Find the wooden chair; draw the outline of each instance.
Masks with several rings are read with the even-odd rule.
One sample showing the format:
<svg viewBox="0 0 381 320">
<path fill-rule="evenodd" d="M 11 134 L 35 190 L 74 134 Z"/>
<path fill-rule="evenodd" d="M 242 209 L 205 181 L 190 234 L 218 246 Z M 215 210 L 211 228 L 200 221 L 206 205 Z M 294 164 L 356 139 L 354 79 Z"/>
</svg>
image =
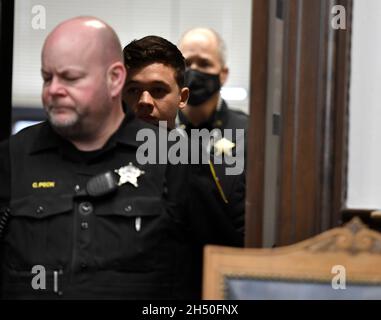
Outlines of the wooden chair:
<svg viewBox="0 0 381 320">
<path fill-rule="evenodd" d="M 343 227 L 332 229 L 314 237 L 293 245 L 271 249 L 256 249 L 213 246 L 206 246 L 204 253 L 204 266 L 203 299 L 210 299 L 312 299 L 381 299 L 381 233 L 368 229 L 357 217 Z"/>
</svg>

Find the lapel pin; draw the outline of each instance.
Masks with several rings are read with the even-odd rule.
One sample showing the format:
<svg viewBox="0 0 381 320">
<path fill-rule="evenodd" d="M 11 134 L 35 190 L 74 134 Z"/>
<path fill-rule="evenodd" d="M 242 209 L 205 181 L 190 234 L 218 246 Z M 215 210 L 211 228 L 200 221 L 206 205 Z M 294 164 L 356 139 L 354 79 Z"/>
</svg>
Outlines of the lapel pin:
<svg viewBox="0 0 381 320">
<path fill-rule="evenodd" d="M 229 155 L 227 156 L 232 156 L 232 150 L 235 146 L 235 143 L 225 138 L 223 138 L 214 143 L 214 148 L 217 156 L 224 154 Z"/>
</svg>

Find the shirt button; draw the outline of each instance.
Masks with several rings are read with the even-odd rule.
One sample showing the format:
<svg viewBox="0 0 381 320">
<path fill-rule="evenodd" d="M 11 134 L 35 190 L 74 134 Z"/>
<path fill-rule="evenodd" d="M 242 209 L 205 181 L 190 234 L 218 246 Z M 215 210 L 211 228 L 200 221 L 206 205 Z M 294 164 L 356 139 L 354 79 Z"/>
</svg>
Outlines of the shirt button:
<svg viewBox="0 0 381 320">
<path fill-rule="evenodd" d="M 83 215 L 87 215 L 92 213 L 93 211 L 93 205 L 89 202 L 83 202 L 79 204 L 79 212 Z"/>
<path fill-rule="evenodd" d="M 81 229 L 84 230 L 88 229 L 89 225 L 88 226 L 88 222 L 81 222 Z"/>
<path fill-rule="evenodd" d="M 125 207 L 124 210 L 126 212 L 131 212 L 132 211 L 132 207 L 133 206 L 129 205 Z"/>
<path fill-rule="evenodd" d="M 41 214 L 44 212 L 44 208 L 41 206 L 40 206 L 36 209 L 36 213 Z"/>
</svg>

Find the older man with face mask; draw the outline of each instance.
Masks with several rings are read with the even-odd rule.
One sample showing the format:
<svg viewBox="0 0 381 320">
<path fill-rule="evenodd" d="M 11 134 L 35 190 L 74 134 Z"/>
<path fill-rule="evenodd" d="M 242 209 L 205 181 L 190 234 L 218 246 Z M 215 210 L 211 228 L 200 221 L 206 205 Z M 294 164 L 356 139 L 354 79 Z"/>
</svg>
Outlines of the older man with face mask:
<svg viewBox="0 0 381 320">
<path fill-rule="evenodd" d="M 188 30 L 184 33 L 179 42 L 179 48 L 183 55 L 186 63 L 185 84 L 189 89 L 189 97 L 187 105 L 178 112 L 177 125 L 188 133 L 195 129 L 207 129 L 211 131 L 220 130 L 225 136 L 211 145 L 207 152 L 214 154 L 223 154 L 228 157 L 234 154 L 239 154 L 243 164 L 242 169 L 239 173 L 230 175 L 226 173 L 227 164 L 223 161 L 221 165 L 215 164 L 212 174 L 220 192 L 215 195 L 216 199 L 227 206 L 226 210 L 234 221 L 240 221 L 235 225 L 243 227 L 245 194 L 245 169 L 246 131 L 248 123 L 248 116 L 242 112 L 229 109 L 227 103 L 221 98 L 220 89 L 226 83 L 229 71 L 226 62 L 226 50 L 224 41 L 217 32 L 210 28 L 199 27 Z M 230 136 L 226 137 L 225 132 L 231 132 Z M 201 173 L 194 173 L 211 175 L 205 172 Z"/>
<path fill-rule="evenodd" d="M 0 191 L 1 293 L 3 298 L 18 299 L 52 298 L 85 299 L 159 299 L 183 297 L 185 290 L 181 285 L 183 274 L 180 267 L 184 251 L 183 238 L 185 219 L 184 215 L 186 176 L 181 166 L 140 164 L 137 159 L 137 151 L 141 142 L 136 140 L 137 131 L 146 127 L 158 133 L 159 128 L 137 119 L 133 112 L 123 110 L 121 96 L 126 75 L 120 43 L 114 31 L 104 22 L 94 17 L 78 17 L 63 22 L 49 34 L 43 46 L 41 71 L 43 79 L 42 101 L 48 116 L 48 121 L 25 129 L 0 145 Z"/>
<path fill-rule="evenodd" d="M 207 150 L 208 153 L 217 155 L 222 154 L 228 158 L 233 154 L 238 155 L 243 164 L 242 169 L 238 174 L 228 175 L 226 169 L 230 166 L 225 161 L 220 164 L 210 162 L 210 172 L 199 167 L 194 168 L 191 176 L 212 177 L 219 192 L 212 192 L 210 188 L 203 193 L 199 193 L 198 198 L 200 202 L 207 196 L 214 198 L 213 201 L 205 199 L 204 202 L 210 203 L 218 203 L 222 206 L 226 216 L 231 220 L 235 228 L 243 234 L 244 226 L 245 191 L 245 164 L 246 131 L 248 123 L 248 116 L 242 112 L 231 110 L 221 96 L 220 89 L 227 81 L 229 70 L 226 63 L 226 50 L 224 41 L 217 32 L 210 28 L 198 27 L 189 30 L 183 34 L 179 42 L 179 48 L 183 55 L 186 63 L 185 84 L 189 89 L 189 97 L 187 105 L 179 111 L 177 119 L 177 126 L 189 133 L 194 129 L 214 131 L 221 131 L 224 135 L 223 139 L 216 140 Z M 227 243 L 231 245 L 238 245 L 243 244 L 233 238 Z M 222 239 L 226 233 L 219 233 Z M 227 136 L 228 131 L 231 135 Z"/>
<path fill-rule="evenodd" d="M 229 72 L 226 62 L 226 47 L 224 41 L 217 32 L 212 29 L 199 27 L 191 29 L 184 33 L 179 43 L 179 48 L 185 58 L 187 67 L 185 84 L 190 90 L 190 96 L 188 100 L 188 105 L 181 111 L 179 121 L 184 128 L 207 128 L 211 129 L 218 128 L 247 129 L 247 116 L 243 113 L 229 109 L 226 102 L 221 98 L 220 91 L 221 87 L 226 83 Z"/>
<path fill-rule="evenodd" d="M 230 165 L 224 162 L 220 165 L 215 166 L 213 175 L 220 189 L 220 201 L 230 204 L 229 212 L 235 217 L 239 217 L 243 219 L 244 213 L 245 185 L 245 167 L 246 133 L 248 122 L 248 116 L 240 111 L 231 110 L 221 96 L 220 89 L 226 83 L 229 71 L 226 62 L 226 50 L 224 41 L 217 32 L 209 28 L 200 27 L 191 29 L 184 33 L 179 42 L 179 48 L 183 55 L 186 63 L 185 84 L 189 89 L 189 97 L 187 105 L 180 110 L 176 121 L 178 126 L 190 133 L 193 129 L 215 131 L 220 131 L 224 134 L 223 139 L 217 139 L 212 145 L 208 146 L 207 152 L 217 155 L 222 154 L 228 158 L 235 154 L 241 161 L 241 170 L 231 174 L 227 174 L 226 167 Z"/>
</svg>

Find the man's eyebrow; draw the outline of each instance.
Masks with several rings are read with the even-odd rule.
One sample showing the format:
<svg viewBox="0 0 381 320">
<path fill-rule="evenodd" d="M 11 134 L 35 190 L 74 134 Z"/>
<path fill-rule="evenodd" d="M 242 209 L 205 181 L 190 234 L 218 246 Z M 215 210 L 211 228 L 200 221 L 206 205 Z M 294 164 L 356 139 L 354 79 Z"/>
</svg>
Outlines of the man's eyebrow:
<svg viewBox="0 0 381 320">
<path fill-rule="evenodd" d="M 162 85 L 167 87 L 171 87 L 170 86 L 167 82 L 161 80 L 157 80 L 145 82 L 136 80 L 128 80 L 126 83 L 126 85 L 140 85 L 144 84 L 153 85 Z"/>
<path fill-rule="evenodd" d="M 69 67 L 65 67 L 56 71 L 60 74 L 63 74 L 71 72 L 80 73 L 85 73 L 85 70 L 79 69 L 81 68 Z M 45 70 L 47 69 L 41 68 L 41 73 L 45 73 L 47 74 L 52 72 Z"/>
</svg>

